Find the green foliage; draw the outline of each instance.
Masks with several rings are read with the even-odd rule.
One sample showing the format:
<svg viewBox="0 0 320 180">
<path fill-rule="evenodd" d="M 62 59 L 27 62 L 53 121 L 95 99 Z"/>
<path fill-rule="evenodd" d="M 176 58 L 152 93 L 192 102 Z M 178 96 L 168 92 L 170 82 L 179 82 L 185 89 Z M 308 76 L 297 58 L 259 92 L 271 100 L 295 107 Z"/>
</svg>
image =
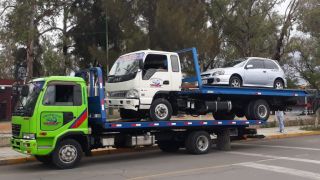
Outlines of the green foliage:
<svg viewBox="0 0 320 180">
<path fill-rule="evenodd" d="M 288 47 L 288 51 L 292 53 L 289 57 L 288 64 L 292 67 L 299 73 L 301 77 L 307 81 L 310 85 L 311 88 L 319 89 L 320 87 L 320 52 L 319 54 L 320 48 L 320 43 L 319 39 L 313 38 L 292 38 L 290 42 Z"/>
<path fill-rule="evenodd" d="M 0 65 L 5 64 L 14 67 L 21 63 L 27 64 L 31 58 L 34 69 L 33 76 L 62 75 L 72 69 L 83 68 L 100 64 L 105 68 L 108 62 L 110 67 L 119 55 L 136 50 L 151 48 L 151 49 L 172 51 L 193 46 L 199 48 L 199 59 L 203 70 L 220 66 L 226 62 L 239 57 L 251 56 L 274 57 L 275 51 L 279 53 L 280 50 L 287 63 L 314 87 L 319 89 L 319 24 L 320 10 L 317 0 L 299 1 L 300 5 L 297 13 L 293 13 L 287 18 L 275 11 L 275 6 L 284 1 L 282 0 L 147 0 L 126 0 L 122 1 L 110 0 L 73 0 L 69 1 L 57 0 L 32 0 L 28 1 L 20 0 L 3 0 L 2 6 L 7 12 L 2 14 L 1 21 L 0 43 L 6 47 L 1 59 Z M 290 32 L 296 19 L 298 19 L 299 30 L 309 34 L 309 38 L 299 38 L 290 36 Z M 296 87 L 298 80 L 296 74 L 288 73 L 288 83 L 290 87 Z M 27 56 L 23 58 L 17 52 L 22 49 L 27 50 Z M 288 31 L 282 31 L 286 22 L 288 26 Z M 185 67 L 193 67 L 185 62 Z M 278 38 L 281 33 L 285 39 Z"/>
<path fill-rule="evenodd" d="M 64 63 L 64 59 L 63 54 L 59 51 L 56 50 L 54 45 L 49 42 L 51 41 L 45 40 L 44 39 L 43 46 L 43 51 L 44 51 L 42 59 L 43 59 L 44 75 L 44 76 L 61 75 L 65 75 L 64 68 L 63 68 L 65 64 Z"/>
</svg>

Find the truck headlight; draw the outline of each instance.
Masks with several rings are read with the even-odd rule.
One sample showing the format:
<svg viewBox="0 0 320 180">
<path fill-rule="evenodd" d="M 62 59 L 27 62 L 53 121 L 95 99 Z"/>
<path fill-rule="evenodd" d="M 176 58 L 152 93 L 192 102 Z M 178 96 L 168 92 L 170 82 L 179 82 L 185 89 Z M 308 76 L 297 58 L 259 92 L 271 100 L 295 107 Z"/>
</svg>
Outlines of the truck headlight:
<svg viewBox="0 0 320 180">
<path fill-rule="evenodd" d="M 35 134 L 31 133 L 23 133 L 23 139 L 27 139 L 31 140 L 35 139 Z"/>
<path fill-rule="evenodd" d="M 225 73 L 225 71 L 224 70 L 220 70 L 215 72 L 211 75 L 213 76 L 218 75 L 224 75 Z"/>
<path fill-rule="evenodd" d="M 129 90 L 126 94 L 126 98 L 132 99 L 137 98 L 139 98 L 139 94 L 138 90 L 134 89 Z"/>
</svg>

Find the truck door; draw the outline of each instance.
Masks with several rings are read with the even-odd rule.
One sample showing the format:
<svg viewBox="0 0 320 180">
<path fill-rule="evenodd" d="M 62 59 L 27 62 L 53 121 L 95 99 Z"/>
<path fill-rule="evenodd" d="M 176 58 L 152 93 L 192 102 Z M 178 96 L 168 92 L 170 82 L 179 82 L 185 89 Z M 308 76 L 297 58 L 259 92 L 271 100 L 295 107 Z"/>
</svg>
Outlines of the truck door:
<svg viewBox="0 0 320 180">
<path fill-rule="evenodd" d="M 181 68 L 178 56 L 176 55 L 172 55 L 170 56 L 171 66 L 171 72 L 172 70 L 171 77 L 172 87 L 171 87 L 173 91 L 179 91 L 181 90 L 182 78 Z"/>
<path fill-rule="evenodd" d="M 56 134 L 63 129 L 68 129 L 74 123 L 71 121 L 75 121 L 78 119 L 85 109 L 81 106 L 83 97 L 81 91 L 81 85 L 73 82 L 52 82 L 54 83 L 49 83 L 46 87 L 44 95 L 38 109 L 39 110 L 38 117 L 39 121 L 40 119 L 40 124 L 38 128 L 42 131 L 52 132 L 52 134 Z"/>
<path fill-rule="evenodd" d="M 171 69 L 168 68 L 172 66 L 169 64 L 168 57 L 167 55 L 159 54 L 148 54 L 145 58 L 145 59 L 142 71 L 141 89 L 142 91 L 141 100 L 141 104 L 151 104 L 154 94 L 159 91 L 171 91 L 172 89 L 171 73 Z"/>
</svg>

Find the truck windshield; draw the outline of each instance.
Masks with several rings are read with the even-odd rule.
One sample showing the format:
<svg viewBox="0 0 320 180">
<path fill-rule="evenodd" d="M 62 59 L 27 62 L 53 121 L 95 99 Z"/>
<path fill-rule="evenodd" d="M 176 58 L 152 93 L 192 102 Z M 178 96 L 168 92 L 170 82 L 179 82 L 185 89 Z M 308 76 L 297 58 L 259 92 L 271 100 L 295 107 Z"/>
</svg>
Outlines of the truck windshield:
<svg viewBox="0 0 320 180">
<path fill-rule="evenodd" d="M 29 92 L 27 96 L 22 96 L 20 92 L 19 95 L 19 102 L 18 102 L 13 115 L 24 116 L 32 116 L 37 100 L 41 90 L 43 88 L 44 82 L 45 81 L 35 81 L 27 84 L 29 88 Z"/>
<path fill-rule="evenodd" d="M 132 54 L 124 55 L 118 58 L 111 69 L 109 73 L 107 82 L 111 83 L 114 82 L 118 82 L 130 80 L 134 78 L 135 78 L 137 72 L 140 67 L 142 61 L 144 56 L 144 53 L 136 53 Z"/>
</svg>

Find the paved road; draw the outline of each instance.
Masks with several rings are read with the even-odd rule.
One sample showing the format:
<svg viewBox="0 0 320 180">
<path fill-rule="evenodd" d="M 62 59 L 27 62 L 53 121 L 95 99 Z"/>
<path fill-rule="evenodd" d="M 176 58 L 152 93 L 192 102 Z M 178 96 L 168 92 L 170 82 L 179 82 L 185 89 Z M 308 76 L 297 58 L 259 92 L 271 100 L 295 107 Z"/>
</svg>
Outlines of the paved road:
<svg viewBox="0 0 320 180">
<path fill-rule="evenodd" d="M 182 150 L 178 153 L 172 154 L 163 153 L 158 150 L 153 150 L 146 152 L 142 152 L 100 156 L 96 157 L 85 158 L 79 167 L 69 170 L 56 170 L 44 166 L 37 162 L 19 165 L 4 166 L 0 166 L 0 179 L 3 180 L 34 180 L 38 179 L 45 180 L 78 180 L 82 179 L 87 180 L 95 180 L 99 179 L 103 180 L 122 179 L 138 180 L 143 179 L 181 179 L 185 180 L 204 179 L 239 179 L 249 180 L 252 179 L 266 180 L 287 179 L 293 180 L 310 179 L 320 179 L 320 136 L 306 136 L 304 137 L 282 139 L 246 141 L 233 143 L 232 147 L 232 151 L 225 152 L 214 150 L 208 154 L 204 155 L 190 155 Z"/>
</svg>

